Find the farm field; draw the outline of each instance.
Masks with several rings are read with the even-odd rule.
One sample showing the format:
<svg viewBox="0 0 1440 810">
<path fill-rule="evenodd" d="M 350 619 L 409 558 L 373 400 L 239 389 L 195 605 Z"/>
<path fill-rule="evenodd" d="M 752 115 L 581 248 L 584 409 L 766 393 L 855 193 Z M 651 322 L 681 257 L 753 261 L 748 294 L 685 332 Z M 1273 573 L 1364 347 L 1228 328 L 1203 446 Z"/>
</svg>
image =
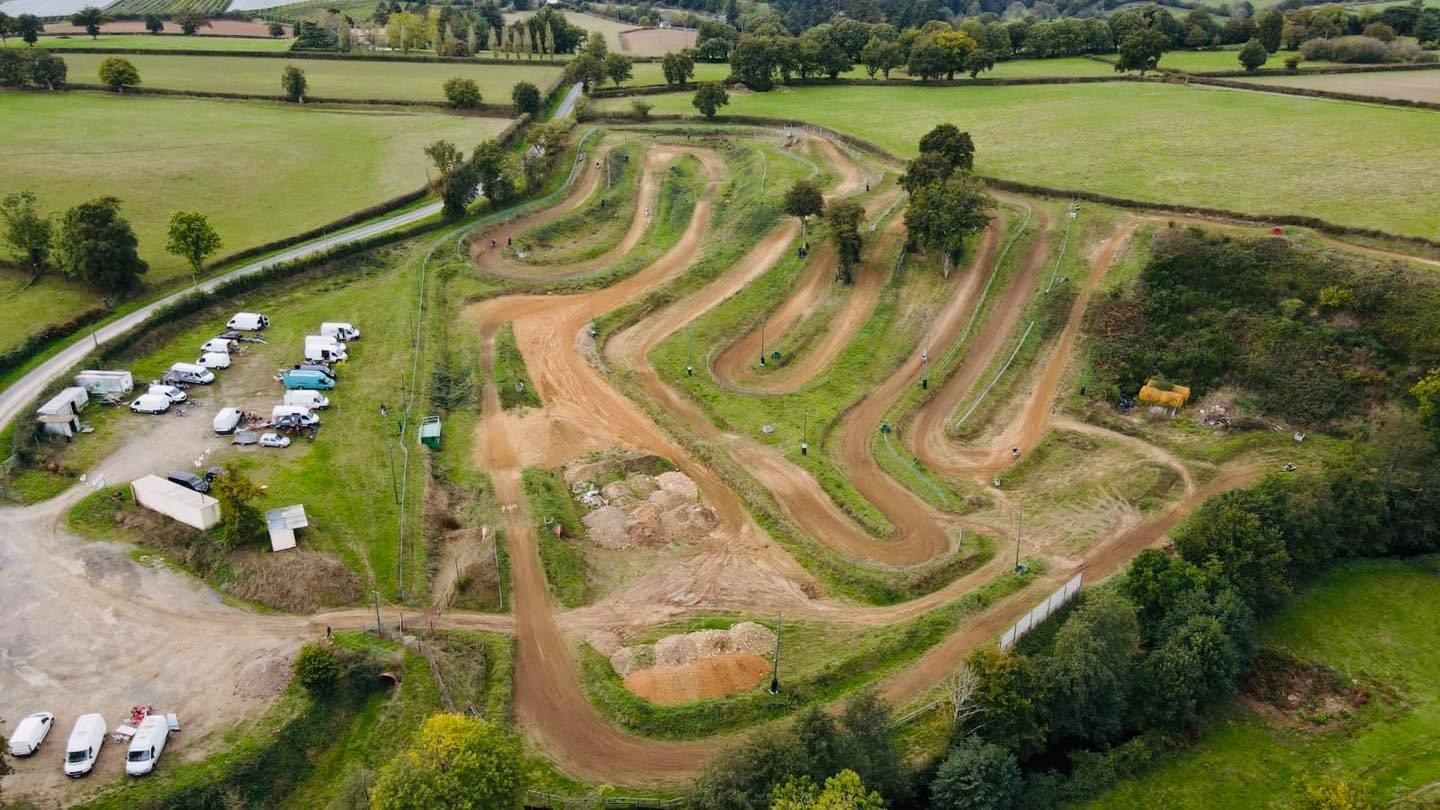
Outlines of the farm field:
<svg viewBox="0 0 1440 810">
<path fill-rule="evenodd" d="M 1420 70 L 1415 71 L 1307 76 L 1267 77 L 1250 80 L 1257 84 L 1301 88 L 1434 103 L 1440 103 L 1440 70 Z"/>
<path fill-rule="evenodd" d="M 134 224 L 143 258 L 152 266 L 144 281 L 149 285 L 166 284 L 187 273 L 184 263 L 163 251 L 165 221 L 174 209 L 206 212 L 224 240 L 224 254 L 312 228 L 420 187 L 425 181 L 424 145 L 443 137 L 466 148 L 498 133 L 508 123 L 503 119 L 460 117 L 438 112 L 351 110 L 305 110 L 274 104 L 151 97 L 120 97 L 79 91 L 65 96 L 0 94 L 0 117 L 11 123 L 6 136 L 12 159 L 0 167 L 0 189 L 34 188 L 46 209 L 57 211 L 106 193 L 122 199 L 122 213 Z M 4 320 L 28 311 L 43 290 L 32 290 L 4 300 Z M 7 330 L 0 345 L 8 346 L 23 340 L 23 330 Z"/>
<path fill-rule="evenodd" d="M 1355 773 L 1373 781 L 1381 801 L 1409 797 L 1418 807 L 1435 798 L 1433 781 L 1440 768 L 1440 753 L 1433 744 L 1435 729 L 1440 726 L 1440 649 L 1418 641 L 1428 637 L 1440 616 L 1440 591 L 1433 566 L 1394 561 L 1352 563 L 1329 572 L 1303 597 L 1261 626 L 1260 645 L 1330 666 L 1344 678 L 1363 677 L 1398 691 L 1399 700 L 1389 707 L 1377 700 L 1353 721 L 1334 720 L 1341 728 L 1280 727 L 1238 704 L 1220 714 L 1190 752 L 1174 756 L 1089 805 L 1095 808 L 1170 807 L 1180 809 L 1214 807 L 1219 783 L 1228 806 L 1266 807 L 1288 795 L 1293 780 L 1307 770 L 1326 774 Z"/>
<path fill-rule="evenodd" d="M 476 80 L 486 103 L 510 105 L 513 86 L 520 81 L 531 81 L 543 90 L 560 77 L 561 68 L 535 65 L 439 64 L 353 60 L 292 60 L 213 56 L 135 55 L 127 57 L 139 72 L 144 86 L 197 91 L 281 95 L 280 77 L 285 67 L 294 65 L 305 72 L 311 96 L 334 98 L 375 98 L 424 101 L 444 101 L 443 82 L 457 76 Z M 72 82 L 98 83 L 97 69 L 105 54 L 66 54 Z"/>
<path fill-rule="evenodd" d="M 981 74 L 981 79 L 1042 78 L 1065 78 L 1079 76 L 1107 77 L 1116 75 L 1111 65 L 1082 57 L 1067 57 L 1052 59 L 1017 59 L 997 62 L 993 71 Z M 633 77 L 625 86 L 653 85 L 665 83 L 659 62 L 637 63 L 633 66 Z M 726 63 L 695 62 L 694 81 L 722 81 L 730 75 L 730 66 Z M 869 79 L 863 66 L 857 66 L 840 76 L 849 79 Z M 896 69 L 891 73 L 892 79 L 909 79 L 903 69 Z M 877 79 L 884 78 L 877 73 Z"/>
<path fill-rule="evenodd" d="M 260 39 L 248 37 L 218 36 L 190 37 L 170 35 L 131 34 L 115 35 L 102 34 L 95 41 L 83 35 L 43 36 L 37 42 L 37 46 L 60 50 L 75 48 L 87 49 L 94 48 L 217 51 L 234 51 L 241 52 L 262 51 L 281 52 L 289 50 L 292 39 Z"/>
<path fill-rule="evenodd" d="M 610 50 L 615 51 L 624 51 L 624 46 L 620 39 L 620 32 L 633 29 L 637 26 L 612 20 L 590 14 L 565 11 L 565 19 L 571 24 L 603 35 Z M 519 20 L 527 19 L 535 13 L 534 11 L 520 11 L 503 14 L 507 24 Z"/>
<path fill-rule="evenodd" d="M 229 19 L 210 20 L 210 25 L 202 28 L 193 36 L 184 36 L 180 27 L 171 21 L 164 21 L 163 34 L 174 35 L 174 40 L 208 40 L 220 37 L 263 38 L 270 39 L 268 27 L 264 22 Z M 156 36 L 149 33 L 141 19 L 107 21 L 101 27 L 101 35 L 120 33 L 146 37 Z M 88 35 L 82 27 L 72 25 L 67 21 L 46 24 L 44 34 L 72 35 L 89 39 Z"/>
<path fill-rule="evenodd" d="M 869 140 L 899 155 L 912 156 L 919 136 L 938 122 L 950 122 L 971 133 L 977 145 L 977 171 L 1010 179 L 1144 200 L 1216 207 L 1253 213 L 1304 214 L 1348 225 L 1376 228 L 1400 234 L 1433 235 L 1440 226 L 1440 214 L 1431 203 L 1440 187 L 1440 155 L 1428 147 L 1440 137 L 1440 116 L 1430 111 L 1398 109 L 1274 95 L 1153 84 L 1107 83 L 1090 85 L 947 88 L 810 87 L 733 95 L 723 113 L 780 117 L 828 126 Z M 695 114 L 690 93 L 648 96 L 656 114 Z M 1306 156 L 1345 154 L 1351 170 L 1344 184 L 1334 184 L 1332 171 Z M 607 99 L 600 108 L 628 110 L 628 99 Z M 1231 148 L 1215 151 L 1213 134 L 1224 131 Z"/>
<path fill-rule="evenodd" d="M 627 53 L 648 56 L 661 56 L 668 52 L 677 51 L 695 46 L 696 42 L 697 32 L 693 30 L 677 29 L 648 28 L 619 34 L 622 50 Z"/>
</svg>

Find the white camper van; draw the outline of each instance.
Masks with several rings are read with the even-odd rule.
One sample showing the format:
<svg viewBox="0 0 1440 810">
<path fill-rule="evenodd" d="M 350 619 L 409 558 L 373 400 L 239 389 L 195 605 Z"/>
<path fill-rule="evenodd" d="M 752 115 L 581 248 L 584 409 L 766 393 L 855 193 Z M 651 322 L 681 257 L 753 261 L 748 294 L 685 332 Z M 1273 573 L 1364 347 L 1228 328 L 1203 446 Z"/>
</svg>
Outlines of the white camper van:
<svg viewBox="0 0 1440 810">
<path fill-rule="evenodd" d="M 36 753 L 48 735 L 54 723 L 53 713 L 43 711 L 30 714 L 20 720 L 9 739 L 9 752 L 12 757 L 23 757 Z"/>
<path fill-rule="evenodd" d="M 260 331 L 269 326 L 269 319 L 263 314 L 257 313 L 239 312 L 227 322 L 227 329 L 245 331 Z"/>
<path fill-rule="evenodd" d="M 309 427 L 319 423 L 319 416 L 315 414 L 307 407 L 290 405 L 279 405 L 272 408 L 272 419 L 277 421 L 283 418 L 290 417 L 297 419 L 300 426 Z"/>
<path fill-rule="evenodd" d="M 355 340 L 360 338 L 360 331 L 350 323 L 346 322 L 326 322 L 321 324 L 320 331 L 321 335 L 333 337 L 340 341 L 348 341 Z"/>
<path fill-rule="evenodd" d="M 92 771 L 108 730 L 103 716 L 97 713 L 81 715 L 74 724 L 67 743 L 64 772 L 68 777 L 79 777 L 87 774 Z"/>
<path fill-rule="evenodd" d="M 185 383 L 206 385 L 212 383 L 216 377 L 213 372 L 197 364 L 178 362 L 170 366 L 170 373 L 176 379 Z"/>
<path fill-rule="evenodd" d="M 185 401 L 188 395 L 182 390 L 176 386 L 164 384 L 149 384 L 147 391 L 148 395 L 162 396 L 167 398 L 171 403 L 177 403 Z"/>
<path fill-rule="evenodd" d="M 126 764 L 126 774 L 132 776 L 141 776 L 153 772 L 163 751 L 170 732 L 170 727 L 165 714 L 149 714 L 140 724 L 130 743 Z"/>
<path fill-rule="evenodd" d="M 215 352 L 228 354 L 234 350 L 238 345 L 237 341 L 219 337 L 208 339 L 200 348 L 201 353 L 210 353 Z"/>
<path fill-rule="evenodd" d="M 298 406 L 310 409 L 324 409 L 330 404 L 328 398 L 318 391 L 312 390 L 300 390 L 287 390 L 284 395 L 283 404 L 289 406 Z"/>
</svg>

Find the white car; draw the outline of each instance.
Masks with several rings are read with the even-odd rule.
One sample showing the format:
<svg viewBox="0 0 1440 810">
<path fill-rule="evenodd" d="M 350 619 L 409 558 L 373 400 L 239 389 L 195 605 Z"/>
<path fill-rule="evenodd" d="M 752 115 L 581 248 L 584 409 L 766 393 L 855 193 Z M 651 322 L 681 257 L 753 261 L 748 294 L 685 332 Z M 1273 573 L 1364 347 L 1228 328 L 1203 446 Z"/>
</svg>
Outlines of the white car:
<svg viewBox="0 0 1440 810">
<path fill-rule="evenodd" d="M 9 752 L 11 756 L 20 757 L 32 755 L 37 752 L 53 727 L 54 719 L 53 713 L 41 711 L 28 715 L 19 721 L 9 739 Z"/>
<path fill-rule="evenodd" d="M 271 432 L 268 432 L 261 435 L 259 442 L 260 446 L 269 447 L 281 448 L 288 447 L 291 443 L 291 438 Z"/>
<path fill-rule="evenodd" d="M 196 361 L 196 365 L 209 369 L 224 369 L 230 367 L 231 362 L 229 353 L 213 352 L 207 352 Z"/>
<path fill-rule="evenodd" d="M 147 393 L 134 400 L 129 406 L 131 411 L 137 413 L 159 414 L 167 411 L 172 404 L 171 399 L 166 396 Z"/>
</svg>

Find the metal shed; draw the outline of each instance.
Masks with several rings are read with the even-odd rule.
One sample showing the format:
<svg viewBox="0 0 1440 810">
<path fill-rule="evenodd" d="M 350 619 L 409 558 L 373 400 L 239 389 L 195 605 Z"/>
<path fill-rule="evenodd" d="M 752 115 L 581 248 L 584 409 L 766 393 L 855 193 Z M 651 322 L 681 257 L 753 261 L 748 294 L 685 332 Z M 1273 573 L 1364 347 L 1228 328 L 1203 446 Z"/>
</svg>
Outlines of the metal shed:
<svg viewBox="0 0 1440 810">
<path fill-rule="evenodd" d="M 303 505 L 298 504 L 266 511 L 266 521 L 273 552 L 295 548 L 296 544 L 295 531 L 308 526 L 308 519 Z"/>
<path fill-rule="evenodd" d="M 424 418 L 419 427 L 419 439 L 421 443 L 433 450 L 439 450 L 441 445 L 441 421 L 439 416 L 431 415 Z"/>
</svg>

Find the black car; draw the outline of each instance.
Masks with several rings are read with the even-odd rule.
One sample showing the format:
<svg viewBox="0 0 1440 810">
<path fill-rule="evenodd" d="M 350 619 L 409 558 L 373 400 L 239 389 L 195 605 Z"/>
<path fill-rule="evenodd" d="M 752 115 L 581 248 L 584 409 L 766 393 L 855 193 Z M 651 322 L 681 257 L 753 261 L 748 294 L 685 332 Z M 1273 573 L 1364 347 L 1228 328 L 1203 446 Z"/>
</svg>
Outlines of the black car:
<svg viewBox="0 0 1440 810">
<path fill-rule="evenodd" d="M 295 364 L 292 369 L 299 370 L 304 370 L 320 372 L 332 380 L 337 380 L 336 371 L 331 367 L 326 365 L 312 364 Z"/>
<path fill-rule="evenodd" d="M 217 478 L 226 475 L 226 471 L 224 467 L 220 466 L 211 466 L 206 470 L 204 478 L 206 482 L 212 482 Z"/>
<path fill-rule="evenodd" d="M 168 480 L 171 482 L 179 485 L 198 493 L 204 494 L 209 492 L 210 488 L 210 482 L 196 474 L 180 471 L 169 473 Z"/>
</svg>

